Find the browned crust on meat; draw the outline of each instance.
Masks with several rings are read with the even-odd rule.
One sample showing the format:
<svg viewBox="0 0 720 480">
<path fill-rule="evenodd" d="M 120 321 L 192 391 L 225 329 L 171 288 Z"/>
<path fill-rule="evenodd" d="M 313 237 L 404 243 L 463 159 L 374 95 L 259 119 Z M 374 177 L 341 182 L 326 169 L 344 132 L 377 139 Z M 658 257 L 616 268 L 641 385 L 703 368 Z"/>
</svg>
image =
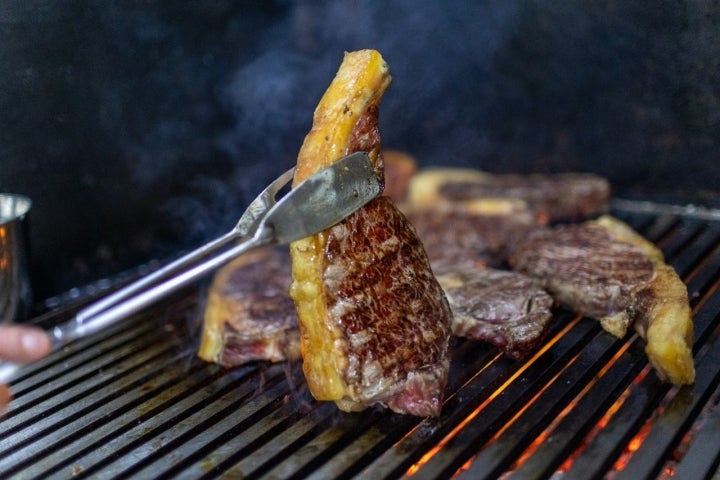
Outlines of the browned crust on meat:
<svg viewBox="0 0 720 480">
<path fill-rule="evenodd" d="M 577 310 L 588 316 L 599 319 L 607 331 L 618 337 L 623 337 L 634 320 L 629 309 L 634 301 L 632 294 L 634 289 L 650 280 L 653 275 L 653 264 L 641 247 L 625 242 L 620 242 L 606 229 L 585 224 L 559 226 L 552 229 L 538 229 L 529 234 L 518 250 L 523 253 L 514 256 L 513 267 L 518 271 L 527 273 L 539 279 L 556 300 Z"/>
<path fill-rule="evenodd" d="M 341 409 L 351 411 L 363 409 L 375 403 L 385 404 L 395 411 L 419 415 L 438 415 L 449 364 L 446 347 L 439 358 L 437 342 L 449 343 L 450 310 L 439 286 L 435 288 L 429 283 L 436 283 L 426 257 L 414 232 L 388 198 L 382 197 L 371 202 L 332 228 L 291 245 L 293 281 L 290 292 L 298 310 L 304 371 L 311 393 L 319 400 L 334 400 Z M 373 50 L 347 53 L 338 73 L 318 105 L 312 127 L 299 153 L 295 181 L 299 182 L 345 155 L 357 151 L 367 151 L 381 179 L 383 170 L 378 119 L 378 105 L 390 78 L 387 66 L 378 53 Z M 386 354 L 393 342 L 397 351 L 401 351 L 405 341 L 402 335 L 379 335 L 385 340 L 361 344 L 358 340 L 378 330 L 387 334 L 408 329 L 409 338 L 415 338 L 417 329 L 425 332 L 405 355 L 410 367 L 402 367 Z M 379 276 L 377 284 L 367 285 L 367 280 L 381 274 L 374 265 L 361 267 L 353 264 L 357 249 L 373 253 L 391 272 L 398 273 L 393 262 L 403 262 L 404 274 L 392 278 Z M 414 296 L 417 289 L 440 295 L 429 305 L 427 296 L 419 303 Z M 438 339 L 435 324 L 444 324 L 445 337 Z M 353 305 L 337 295 L 352 297 L 362 302 L 349 309 Z M 387 246 L 400 240 L 403 246 L 395 252 Z M 395 299 L 393 304 L 389 300 L 390 291 Z"/>
<path fill-rule="evenodd" d="M 460 267 L 438 276 L 438 280 L 445 291 L 453 313 L 452 331 L 455 335 L 488 342 L 499 348 L 507 357 L 517 360 L 523 359 L 542 342 L 551 319 L 553 300 L 549 294 L 537 286 L 535 280 L 516 272 L 486 268 Z"/>
<path fill-rule="evenodd" d="M 379 197 L 342 224 L 331 229 L 326 244 L 324 278 L 327 308 L 333 318 L 345 333 L 341 349 L 347 351 L 348 363 L 343 375 L 349 391 L 342 403 L 344 409 L 353 410 L 377 401 L 388 404 L 393 410 L 430 414 L 439 412 L 441 396 L 436 394 L 443 391 L 449 366 L 449 306 L 441 288 L 433 276 L 421 243 L 410 225 L 388 197 Z M 425 404 L 406 404 L 418 401 L 403 395 L 408 381 L 418 382 L 436 391 L 422 400 Z"/>
<path fill-rule="evenodd" d="M 671 266 L 665 263 L 662 252 L 627 225 L 611 216 L 605 215 L 595 221 L 540 230 L 532 234 L 519 245 L 511 260 L 514 268 L 537 278 L 556 299 L 589 316 L 599 319 L 605 330 L 619 337 L 624 336 L 631 325 L 647 341 L 646 352 L 659 377 L 674 384 L 689 384 L 694 382 L 695 372 L 692 352 L 693 322 L 686 286 Z"/>
<path fill-rule="evenodd" d="M 255 360 L 279 361 L 299 358 L 299 350 L 297 346 L 297 318 L 293 302 L 287 294 L 290 283 L 290 264 L 287 249 L 280 247 L 269 247 L 250 251 L 217 271 L 208 292 L 208 298 L 204 313 L 202 337 L 198 353 L 203 360 L 227 366 L 234 366 Z"/>
</svg>

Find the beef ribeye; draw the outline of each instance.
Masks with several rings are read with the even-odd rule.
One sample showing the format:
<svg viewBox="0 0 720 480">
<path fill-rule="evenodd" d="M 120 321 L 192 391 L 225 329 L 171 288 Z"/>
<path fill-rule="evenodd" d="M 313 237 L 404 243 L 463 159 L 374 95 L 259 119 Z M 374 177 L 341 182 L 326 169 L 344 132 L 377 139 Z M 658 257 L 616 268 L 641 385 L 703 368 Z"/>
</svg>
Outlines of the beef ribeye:
<svg viewBox="0 0 720 480">
<path fill-rule="evenodd" d="M 317 400 L 332 400 L 344 411 L 358 411 L 375 404 L 385 405 L 393 411 L 423 416 L 439 414 L 449 369 L 449 349 L 451 312 L 441 287 L 433 275 L 426 254 L 416 233 L 389 197 L 377 198 L 328 230 L 291 244 L 292 272 L 291 296 L 295 302 L 301 334 L 303 369 L 310 391 Z M 315 110 L 312 127 L 299 151 L 294 185 L 345 155 L 357 151 L 367 152 L 380 178 L 384 178 L 378 118 L 379 103 L 390 81 L 388 66 L 377 51 L 365 50 L 346 53 L 340 68 Z"/>
<path fill-rule="evenodd" d="M 291 279 L 289 254 L 286 247 L 266 247 L 248 252 L 221 269 L 215 275 L 209 290 L 204 314 L 202 338 L 198 354 L 204 360 L 230 367 L 256 360 L 280 361 L 300 358 L 299 334 L 294 303 L 288 293 Z"/>
<path fill-rule="evenodd" d="M 665 263 L 661 251 L 624 223 L 610 216 L 603 216 L 597 220 L 577 224 L 538 229 L 516 243 L 510 261 L 514 269 L 532 276 L 558 301 L 587 316 L 599 319 L 605 330 L 619 337 L 624 336 L 631 325 L 647 340 L 646 353 L 661 378 L 679 384 L 694 382 L 694 367 L 692 355 L 693 330 L 692 317 L 685 285 L 672 268 Z"/>
<path fill-rule="evenodd" d="M 483 266 L 498 267 L 506 263 L 509 253 L 508 246 L 512 239 L 520 237 L 536 225 L 532 213 L 523 202 L 509 199 L 480 199 L 468 201 L 458 201 L 450 205 L 442 203 L 434 206 L 415 207 L 409 204 L 402 204 L 401 208 L 416 229 L 428 255 L 434 272 L 439 273 L 456 270 L 458 266 Z"/>
<path fill-rule="evenodd" d="M 610 184 L 606 179 L 593 174 L 575 173 L 543 174 L 492 174 L 473 169 L 444 167 L 446 168 L 427 168 L 419 171 L 413 178 L 409 187 L 409 203 L 418 206 L 432 206 L 443 202 L 453 204 L 460 201 L 495 198 L 523 200 L 539 222 L 544 223 L 560 221 L 580 220 L 608 211 L 611 191 Z"/>
<path fill-rule="evenodd" d="M 509 357 L 516 360 L 522 359 L 543 341 L 547 328 L 552 317 L 551 307 L 554 301 L 549 294 L 537 286 L 535 281 L 527 276 L 516 272 L 487 268 L 462 267 L 450 272 L 438 275 L 437 278 L 446 293 L 453 315 L 452 331 L 455 335 L 488 342 L 498 347 Z"/>
</svg>

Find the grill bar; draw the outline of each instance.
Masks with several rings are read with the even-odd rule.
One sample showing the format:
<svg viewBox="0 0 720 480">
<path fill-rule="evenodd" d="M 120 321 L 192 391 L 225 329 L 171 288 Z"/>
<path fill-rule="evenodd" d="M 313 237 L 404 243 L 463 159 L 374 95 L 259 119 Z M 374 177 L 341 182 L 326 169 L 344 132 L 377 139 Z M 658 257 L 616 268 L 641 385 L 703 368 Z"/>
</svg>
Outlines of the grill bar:
<svg viewBox="0 0 720 480">
<path fill-rule="evenodd" d="M 306 390 L 298 364 L 253 365 L 227 370 L 197 360 L 194 349 L 201 309 L 198 291 L 188 291 L 91 339 L 79 341 L 33 366 L 12 388 L 17 398 L 0 424 L 0 478 L 113 478 L 170 476 L 180 478 L 364 478 L 496 478 L 512 471 L 518 478 L 670 478 L 711 478 L 720 464 L 720 276 L 720 213 L 713 210 L 619 201 L 612 212 L 657 244 L 687 284 L 695 314 L 697 381 L 692 387 L 678 388 L 661 383 L 649 367 L 643 350 L 644 342 L 635 334 L 619 340 L 602 331 L 598 323 L 558 308 L 545 345 L 526 361 L 512 362 L 484 343 L 456 340 L 443 414 L 435 420 L 401 416 L 376 408 L 360 414 L 343 414 L 330 403 L 316 403 Z M 74 309 L 60 307 L 35 321 L 46 327 L 70 317 Z"/>
<path fill-rule="evenodd" d="M 651 429 L 638 449 L 629 460 L 626 467 L 617 478 L 624 479 L 648 478 L 659 474 L 662 466 L 657 463 L 658 452 L 663 452 L 665 456 L 671 455 L 673 446 L 679 443 L 684 433 L 688 431 L 693 419 L 697 417 L 710 396 L 717 387 L 720 380 L 720 372 L 717 367 L 720 356 L 720 345 L 714 345 L 709 357 L 705 356 L 696 373 L 697 377 L 694 390 L 686 389 L 681 389 L 664 408 L 663 415 L 653 422 Z M 697 391 L 701 395 L 694 395 Z"/>
<path fill-rule="evenodd" d="M 693 478 L 697 479 L 710 478 L 717 470 L 720 465 L 720 454 L 717 450 L 717 446 L 720 442 L 720 408 L 718 404 L 720 391 L 716 390 L 710 403 L 714 406 L 709 410 L 707 416 L 698 427 L 699 431 L 694 437 L 692 443 L 676 467 L 674 472 L 676 478 Z"/>
</svg>

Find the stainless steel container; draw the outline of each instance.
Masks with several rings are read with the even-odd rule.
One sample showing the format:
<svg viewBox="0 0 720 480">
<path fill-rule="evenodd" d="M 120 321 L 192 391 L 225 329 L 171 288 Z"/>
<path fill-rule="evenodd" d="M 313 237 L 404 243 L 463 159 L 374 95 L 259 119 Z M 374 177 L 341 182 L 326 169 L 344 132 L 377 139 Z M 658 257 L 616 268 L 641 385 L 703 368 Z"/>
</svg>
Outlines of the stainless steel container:
<svg viewBox="0 0 720 480">
<path fill-rule="evenodd" d="M 22 195 L 8 194 L 0 194 L 0 323 L 20 322 L 28 318 L 31 309 L 32 297 L 28 267 L 28 216 L 32 203 L 30 199 Z"/>
</svg>

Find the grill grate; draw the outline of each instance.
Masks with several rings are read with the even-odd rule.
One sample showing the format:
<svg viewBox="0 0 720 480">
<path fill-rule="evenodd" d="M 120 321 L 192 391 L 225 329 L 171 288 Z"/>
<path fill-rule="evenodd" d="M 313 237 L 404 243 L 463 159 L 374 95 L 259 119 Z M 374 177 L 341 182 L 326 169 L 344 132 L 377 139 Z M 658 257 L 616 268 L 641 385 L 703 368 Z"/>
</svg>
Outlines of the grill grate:
<svg viewBox="0 0 720 480">
<path fill-rule="evenodd" d="M 190 290 L 93 338 L 80 341 L 36 364 L 13 387 L 16 399 L 0 425 L 0 478 L 49 478 L 176 477 L 185 478 L 339 478 L 357 476 L 368 478 L 495 478 L 512 473 L 518 478 L 712 478 L 720 463 L 720 327 L 720 211 L 623 201 L 616 201 L 613 213 L 657 244 L 687 284 L 695 314 L 696 385 L 681 389 L 661 383 L 647 365 L 642 340 L 634 334 L 620 341 L 603 332 L 598 323 L 558 309 L 546 344 L 529 360 L 515 363 L 498 354 L 493 347 L 470 341 L 457 341 L 443 412 L 437 420 L 408 417 L 376 409 L 358 414 L 339 413 L 332 403 L 316 403 L 306 391 L 298 365 L 249 365 L 228 371 L 196 360 L 189 338 L 196 338 L 201 308 L 198 292 Z M 72 315 L 72 308 L 59 308 L 36 320 L 47 327 Z"/>
</svg>

